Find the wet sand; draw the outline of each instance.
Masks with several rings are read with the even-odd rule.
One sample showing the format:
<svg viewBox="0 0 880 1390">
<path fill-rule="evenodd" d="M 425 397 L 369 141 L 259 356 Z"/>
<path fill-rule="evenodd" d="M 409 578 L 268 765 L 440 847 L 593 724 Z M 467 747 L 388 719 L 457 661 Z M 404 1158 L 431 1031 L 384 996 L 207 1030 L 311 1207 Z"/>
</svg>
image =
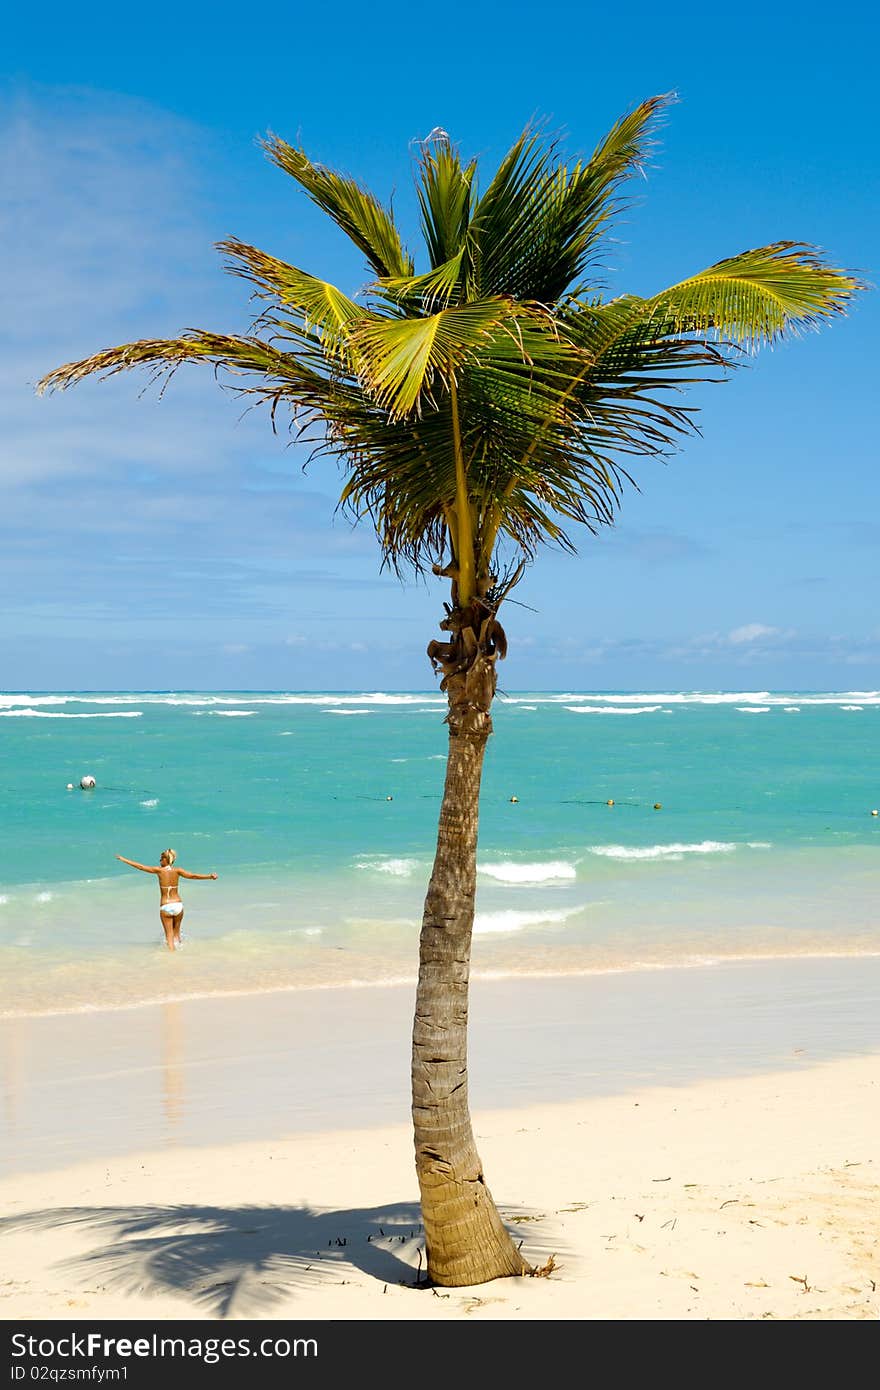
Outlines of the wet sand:
<svg viewBox="0 0 880 1390">
<path fill-rule="evenodd" d="M 286 1135 L 407 1123 L 412 986 L 294 990 L 259 995 L 208 998 L 109 1011 L 1 1020 L 0 1174 L 45 1171 L 83 1161 L 142 1151 L 275 1139 Z M 472 1108 L 494 1110 L 601 1096 L 623 1096 L 635 1090 L 780 1069 L 795 1072 L 830 1059 L 880 1052 L 880 959 L 817 959 L 541 979 L 475 980 L 472 987 L 470 1076 Z"/>
</svg>

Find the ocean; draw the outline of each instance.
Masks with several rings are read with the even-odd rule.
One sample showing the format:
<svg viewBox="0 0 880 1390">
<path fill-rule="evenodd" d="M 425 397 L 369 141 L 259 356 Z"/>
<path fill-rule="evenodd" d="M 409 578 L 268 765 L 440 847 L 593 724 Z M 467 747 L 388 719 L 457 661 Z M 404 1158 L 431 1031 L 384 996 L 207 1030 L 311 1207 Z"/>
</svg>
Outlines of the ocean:
<svg viewBox="0 0 880 1390">
<path fill-rule="evenodd" d="M 437 693 L 37 693 L 0 695 L 0 1017 L 76 1012 L 227 994 L 397 982 L 415 977 L 421 905 L 430 871 L 446 758 L 445 700 Z M 569 975 L 697 967 L 738 960 L 879 955 L 877 891 L 880 844 L 879 692 L 521 693 L 497 698 L 483 784 L 473 970 L 482 977 Z M 155 880 L 117 862 L 116 853 L 153 865 L 169 845 L 187 870 L 220 875 L 217 882 L 182 882 L 184 950 L 174 956 L 164 950 Z M 97 780 L 93 791 L 78 788 L 87 773 Z"/>
</svg>

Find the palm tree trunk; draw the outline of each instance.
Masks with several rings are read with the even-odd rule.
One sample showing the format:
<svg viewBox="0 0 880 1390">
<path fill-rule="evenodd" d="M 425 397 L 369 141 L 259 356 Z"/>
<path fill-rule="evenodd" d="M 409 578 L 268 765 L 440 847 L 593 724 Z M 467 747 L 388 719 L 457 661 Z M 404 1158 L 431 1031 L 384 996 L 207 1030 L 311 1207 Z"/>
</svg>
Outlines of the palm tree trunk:
<svg viewBox="0 0 880 1390">
<path fill-rule="evenodd" d="M 444 682 L 449 698 L 449 753 L 433 871 L 426 898 L 420 942 L 420 965 L 413 1034 L 412 1087 L 416 1159 L 426 1239 L 428 1276 L 436 1285 L 463 1286 L 531 1272 L 503 1224 L 485 1182 L 472 1131 L 468 1105 L 467 1062 L 468 985 L 475 900 L 479 793 L 486 744 L 492 728 L 489 712 L 495 687 L 494 664 L 480 652 L 465 673 L 449 674 Z"/>
</svg>

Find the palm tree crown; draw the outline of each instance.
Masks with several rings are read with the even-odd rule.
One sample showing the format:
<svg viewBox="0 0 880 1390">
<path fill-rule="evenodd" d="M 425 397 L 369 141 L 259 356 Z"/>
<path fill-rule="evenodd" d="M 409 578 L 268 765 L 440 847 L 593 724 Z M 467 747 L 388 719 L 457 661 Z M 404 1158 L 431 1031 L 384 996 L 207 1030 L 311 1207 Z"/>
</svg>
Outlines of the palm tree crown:
<svg viewBox="0 0 880 1390">
<path fill-rule="evenodd" d="M 467 605 L 497 582 L 499 543 L 506 539 L 523 558 L 531 558 L 542 540 L 572 546 L 565 525 L 577 521 L 593 529 L 613 519 L 628 455 L 666 452 L 691 425 L 692 411 L 674 402 L 673 391 L 719 374 L 736 346 L 749 348 L 813 326 L 844 310 L 858 283 L 801 243 L 779 242 L 732 257 L 648 298 L 627 295 L 603 301 L 592 274 L 624 181 L 642 167 L 652 147 L 652 129 L 668 98 L 655 96 L 617 122 L 589 159 L 563 163 L 555 144 L 529 129 L 517 140 L 482 193 L 475 160 L 465 164 L 445 132 L 435 131 L 419 149 L 417 193 L 429 268 L 418 275 L 390 211 L 357 182 L 310 161 L 302 150 L 274 136 L 263 142 L 271 160 L 296 180 L 365 255 L 373 279 L 359 298 L 234 238 L 219 243 L 230 270 L 251 282 L 263 306 L 250 335 L 240 337 L 193 330 L 176 339 L 136 341 L 55 370 L 39 388 L 66 387 L 91 373 L 111 374 L 147 363 L 160 371 L 203 359 L 253 380 L 239 389 L 290 409 L 303 431 L 317 423 L 316 451 L 340 456 L 347 472 L 341 501 L 357 515 L 372 517 L 387 562 L 423 569 L 448 557 L 456 604 Z"/>
</svg>

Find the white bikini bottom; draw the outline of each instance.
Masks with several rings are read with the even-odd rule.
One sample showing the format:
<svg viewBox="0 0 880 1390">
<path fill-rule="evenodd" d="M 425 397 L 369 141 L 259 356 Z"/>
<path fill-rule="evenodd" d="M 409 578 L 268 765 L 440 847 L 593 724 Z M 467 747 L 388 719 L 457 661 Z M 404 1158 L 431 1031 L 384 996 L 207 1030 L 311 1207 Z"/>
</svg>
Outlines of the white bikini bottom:
<svg viewBox="0 0 880 1390">
<path fill-rule="evenodd" d="M 183 904 L 179 901 L 174 901 L 160 904 L 160 913 L 176 916 L 183 912 Z"/>
</svg>

